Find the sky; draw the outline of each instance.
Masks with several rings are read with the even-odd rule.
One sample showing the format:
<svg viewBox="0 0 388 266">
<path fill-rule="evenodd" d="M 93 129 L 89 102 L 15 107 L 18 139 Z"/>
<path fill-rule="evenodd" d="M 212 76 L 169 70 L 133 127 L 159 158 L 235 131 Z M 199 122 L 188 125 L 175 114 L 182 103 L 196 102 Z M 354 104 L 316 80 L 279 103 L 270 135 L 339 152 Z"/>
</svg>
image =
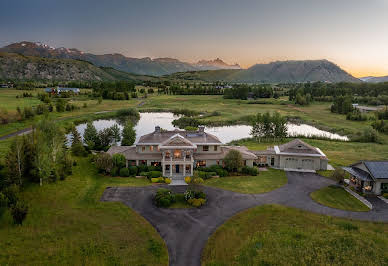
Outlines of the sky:
<svg viewBox="0 0 388 266">
<path fill-rule="evenodd" d="M 39 41 L 54 47 L 76 48 L 83 51 L 97 54 L 110 53 L 120 53 L 130 57 L 170 57 L 189 62 L 195 62 L 202 59 L 213 59 L 218 57 L 229 63 L 239 63 L 244 69 L 255 64 L 279 60 L 328 59 L 357 77 L 372 75 L 377 76 L 388 75 L 388 0 L 270 0 L 266 1 L 256 0 L 133 0 L 0 0 L 0 46 L 21 41 Z"/>
</svg>

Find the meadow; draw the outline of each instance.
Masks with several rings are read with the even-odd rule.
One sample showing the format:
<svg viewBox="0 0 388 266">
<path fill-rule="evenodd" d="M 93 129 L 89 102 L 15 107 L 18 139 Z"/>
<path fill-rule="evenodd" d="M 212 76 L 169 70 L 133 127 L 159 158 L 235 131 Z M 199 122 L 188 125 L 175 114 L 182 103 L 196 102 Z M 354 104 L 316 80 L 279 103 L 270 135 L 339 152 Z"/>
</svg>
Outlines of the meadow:
<svg viewBox="0 0 388 266">
<path fill-rule="evenodd" d="M 40 265 L 168 265 L 168 256 L 165 244 L 157 232 L 145 219 L 122 203 L 108 202 L 100 202 L 100 197 L 107 186 L 143 186 L 151 184 L 148 180 L 131 178 L 115 178 L 99 175 L 94 166 L 90 163 L 88 158 L 77 158 L 78 165 L 74 167 L 73 174 L 63 181 L 45 184 L 41 187 L 37 184 L 28 185 L 22 194 L 29 207 L 29 212 L 22 226 L 14 225 L 10 214 L 6 213 L 0 220 L 0 265 L 21 265 L 25 264 Z"/>
<path fill-rule="evenodd" d="M 388 243 L 388 224 L 356 221 L 315 214 L 297 209 L 274 205 L 265 205 L 246 210 L 238 214 L 219 227 L 209 239 L 201 258 L 202 265 L 355 265 L 386 265 L 388 258 L 386 250 Z"/>
</svg>

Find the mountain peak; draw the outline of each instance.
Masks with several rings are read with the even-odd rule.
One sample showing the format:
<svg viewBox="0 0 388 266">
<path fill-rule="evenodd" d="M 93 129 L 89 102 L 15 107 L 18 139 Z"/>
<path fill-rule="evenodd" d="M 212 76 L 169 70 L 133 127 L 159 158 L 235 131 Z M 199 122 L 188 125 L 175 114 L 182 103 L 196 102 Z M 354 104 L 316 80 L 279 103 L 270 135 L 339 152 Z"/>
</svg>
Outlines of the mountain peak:
<svg viewBox="0 0 388 266">
<path fill-rule="evenodd" d="M 237 63 L 233 65 L 230 65 L 224 62 L 224 61 L 217 57 L 216 59 L 210 60 L 202 60 L 198 61 L 195 65 L 196 65 L 201 68 L 201 67 L 204 68 L 208 67 L 216 69 L 241 69 L 241 68 Z"/>
</svg>

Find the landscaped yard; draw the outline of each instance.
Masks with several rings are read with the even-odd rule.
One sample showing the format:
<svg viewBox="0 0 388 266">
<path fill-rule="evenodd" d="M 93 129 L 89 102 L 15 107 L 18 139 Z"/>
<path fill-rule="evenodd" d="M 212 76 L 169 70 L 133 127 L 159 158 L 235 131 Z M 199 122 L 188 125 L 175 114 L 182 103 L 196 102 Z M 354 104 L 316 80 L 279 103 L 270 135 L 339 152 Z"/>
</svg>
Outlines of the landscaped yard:
<svg viewBox="0 0 388 266">
<path fill-rule="evenodd" d="M 368 211 L 370 210 L 367 206 L 343 189 L 343 188 L 335 186 L 329 186 L 313 192 L 310 195 L 312 199 L 321 204 L 330 207 L 340 209 L 351 211 Z"/>
<path fill-rule="evenodd" d="M 274 205 L 268 205 L 253 208 L 236 215 L 216 230 L 209 240 L 203 252 L 201 261 L 203 265 L 338 265 L 386 265 L 388 260 L 387 248 L 388 244 L 388 224 L 382 223 L 362 222 L 330 217 L 311 213 L 291 208 Z"/>
<path fill-rule="evenodd" d="M 285 172 L 281 170 L 272 169 L 268 169 L 268 171 L 260 171 L 259 175 L 255 176 L 232 176 L 216 178 L 207 179 L 204 184 L 208 186 L 216 187 L 236 192 L 253 194 L 258 193 L 262 193 L 270 191 L 280 187 L 287 183 L 287 178 Z"/>
<path fill-rule="evenodd" d="M 165 244 L 155 229 L 142 217 L 126 206 L 121 203 L 100 202 L 100 198 L 106 186 L 144 186 L 150 184 L 148 180 L 131 178 L 115 178 L 99 175 L 86 157 L 78 160 L 78 164 L 74 169 L 74 173 L 65 180 L 50 184 L 44 184 L 42 188 L 37 185 L 31 185 L 22 194 L 29 206 L 29 212 L 23 226 L 13 225 L 10 215 L 6 214 L 0 221 L 0 265 L 23 265 L 28 264 L 39 265 L 168 265 L 168 256 Z"/>
</svg>

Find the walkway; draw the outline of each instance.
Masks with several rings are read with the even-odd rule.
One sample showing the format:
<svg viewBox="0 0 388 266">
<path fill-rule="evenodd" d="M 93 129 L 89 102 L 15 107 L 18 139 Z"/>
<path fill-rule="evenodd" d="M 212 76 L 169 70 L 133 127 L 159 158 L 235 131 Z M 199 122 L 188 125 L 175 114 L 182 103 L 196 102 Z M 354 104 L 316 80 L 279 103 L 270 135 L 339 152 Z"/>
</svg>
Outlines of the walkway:
<svg viewBox="0 0 388 266">
<path fill-rule="evenodd" d="M 323 206 L 313 201 L 309 195 L 312 191 L 331 185 L 333 181 L 313 173 L 287 172 L 288 184 L 276 190 L 262 194 L 242 194 L 209 187 L 201 186 L 202 190 L 208 195 L 208 204 L 199 209 L 164 209 L 155 207 L 152 203 L 152 196 L 160 186 L 136 187 L 114 187 L 106 189 L 101 199 L 103 201 L 113 201 L 122 202 L 133 209 L 147 219 L 157 230 L 165 241 L 167 245 L 171 265 L 200 265 L 201 252 L 211 234 L 229 218 L 246 209 L 256 206 L 267 204 L 278 204 L 301 209 L 317 213 L 341 217 L 372 221 L 383 221 L 388 222 L 388 206 L 380 205 L 368 212 L 354 212 L 339 210 Z M 170 189 L 184 191 L 182 186 L 170 187 Z"/>
</svg>

